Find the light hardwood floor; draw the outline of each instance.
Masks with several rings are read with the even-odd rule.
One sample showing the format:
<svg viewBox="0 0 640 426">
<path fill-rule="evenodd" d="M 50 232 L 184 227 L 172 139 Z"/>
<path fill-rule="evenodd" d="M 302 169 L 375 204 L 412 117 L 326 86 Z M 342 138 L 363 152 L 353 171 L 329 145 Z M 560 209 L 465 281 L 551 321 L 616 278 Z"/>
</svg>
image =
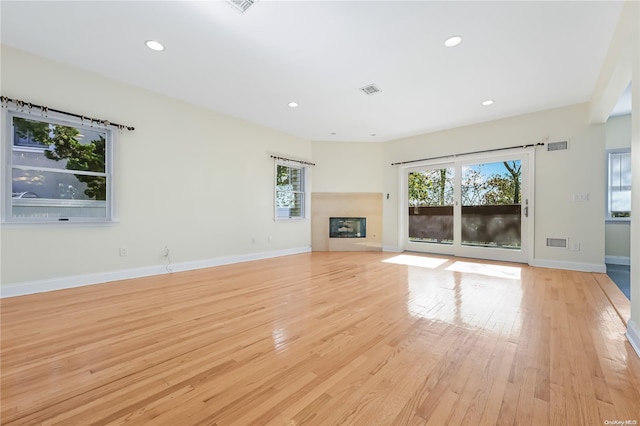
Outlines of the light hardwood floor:
<svg viewBox="0 0 640 426">
<path fill-rule="evenodd" d="M 606 421 L 640 421 L 640 360 L 624 337 L 625 327 L 598 283 L 605 275 L 535 268 L 526 266 L 422 255 L 379 253 L 321 253 L 317 252 L 221 267 L 6 299 L 1 300 L 1 412 L 3 425 L 63 424 L 67 425 L 114 424 L 165 425 L 463 425 L 549 425 L 604 425 Z"/>
</svg>

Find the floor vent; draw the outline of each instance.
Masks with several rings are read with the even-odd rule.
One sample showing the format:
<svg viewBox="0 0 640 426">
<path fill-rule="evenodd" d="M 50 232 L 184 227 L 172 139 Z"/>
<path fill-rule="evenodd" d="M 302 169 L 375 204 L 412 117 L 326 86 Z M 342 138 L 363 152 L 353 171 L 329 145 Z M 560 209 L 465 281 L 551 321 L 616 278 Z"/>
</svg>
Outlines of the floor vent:
<svg viewBox="0 0 640 426">
<path fill-rule="evenodd" d="M 372 95 L 381 92 L 381 91 L 378 87 L 373 84 L 370 84 L 359 89 L 363 92 L 368 95 Z"/>
<path fill-rule="evenodd" d="M 564 249 L 568 248 L 568 240 L 565 238 L 547 238 L 546 241 L 546 246 L 549 247 L 560 248 L 564 248 Z"/>
<path fill-rule="evenodd" d="M 568 148 L 568 141 L 561 141 L 557 142 L 547 143 L 547 151 L 554 151 L 567 150 Z"/>
</svg>

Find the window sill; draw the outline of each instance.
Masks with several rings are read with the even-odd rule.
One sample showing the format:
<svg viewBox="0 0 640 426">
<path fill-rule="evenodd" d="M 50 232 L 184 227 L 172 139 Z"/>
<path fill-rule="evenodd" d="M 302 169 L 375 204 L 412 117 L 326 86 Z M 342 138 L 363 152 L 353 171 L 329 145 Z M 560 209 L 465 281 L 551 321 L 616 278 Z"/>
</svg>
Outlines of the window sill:
<svg viewBox="0 0 640 426">
<path fill-rule="evenodd" d="M 119 224 L 120 220 L 100 221 L 77 221 L 69 220 L 71 221 L 41 222 L 0 222 L 0 229 L 4 230 L 15 229 L 22 229 L 37 228 L 55 226 L 60 226 L 84 228 L 99 227 L 106 227 Z"/>
<path fill-rule="evenodd" d="M 617 218 L 615 219 L 605 219 L 605 223 L 608 224 L 630 224 L 631 220 L 631 218 Z"/>
</svg>

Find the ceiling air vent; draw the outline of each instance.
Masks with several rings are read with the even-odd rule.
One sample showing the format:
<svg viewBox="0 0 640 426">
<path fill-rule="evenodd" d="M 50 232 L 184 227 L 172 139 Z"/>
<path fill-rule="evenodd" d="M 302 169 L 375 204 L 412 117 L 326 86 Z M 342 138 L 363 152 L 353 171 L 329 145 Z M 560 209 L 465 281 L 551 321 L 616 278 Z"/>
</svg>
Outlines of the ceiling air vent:
<svg viewBox="0 0 640 426">
<path fill-rule="evenodd" d="M 230 5 L 231 5 L 237 10 L 241 13 L 245 13 L 257 0 L 227 0 Z"/>
<path fill-rule="evenodd" d="M 549 247 L 560 248 L 564 248 L 564 249 L 568 248 L 568 242 L 566 238 L 547 238 L 546 241 L 546 246 Z"/>
<path fill-rule="evenodd" d="M 368 95 L 372 95 L 381 92 L 381 90 L 373 84 L 371 84 L 360 88 L 360 90 L 364 93 Z"/>
<path fill-rule="evenodd" d="M 561 141 L 557 142 L 547 143 L 547 151 L 554 151 L 567 150 L 568 148 L 568 141 Z"/>
</svg>

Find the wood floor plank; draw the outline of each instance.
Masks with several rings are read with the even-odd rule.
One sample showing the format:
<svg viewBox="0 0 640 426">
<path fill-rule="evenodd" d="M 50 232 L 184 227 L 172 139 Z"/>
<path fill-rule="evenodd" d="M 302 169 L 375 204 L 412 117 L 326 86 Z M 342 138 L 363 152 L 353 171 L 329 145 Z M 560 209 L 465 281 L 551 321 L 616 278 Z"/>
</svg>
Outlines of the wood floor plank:
<svg viewBox="0 0 640 426">
<path fill-rule="evenodd" d="M 322 425 L 387 425 L 604 424 L 605 420 L 640 420 L 640 360 L 625 338 L 621 310 L 611 304 L 618 298 L 605 275 L 536 268 L 524 265 L 414 254 L 356 253 L 312 253 L 70 289 L 0 300 L 0 423 L 4 425 Z"/>
</svg>

